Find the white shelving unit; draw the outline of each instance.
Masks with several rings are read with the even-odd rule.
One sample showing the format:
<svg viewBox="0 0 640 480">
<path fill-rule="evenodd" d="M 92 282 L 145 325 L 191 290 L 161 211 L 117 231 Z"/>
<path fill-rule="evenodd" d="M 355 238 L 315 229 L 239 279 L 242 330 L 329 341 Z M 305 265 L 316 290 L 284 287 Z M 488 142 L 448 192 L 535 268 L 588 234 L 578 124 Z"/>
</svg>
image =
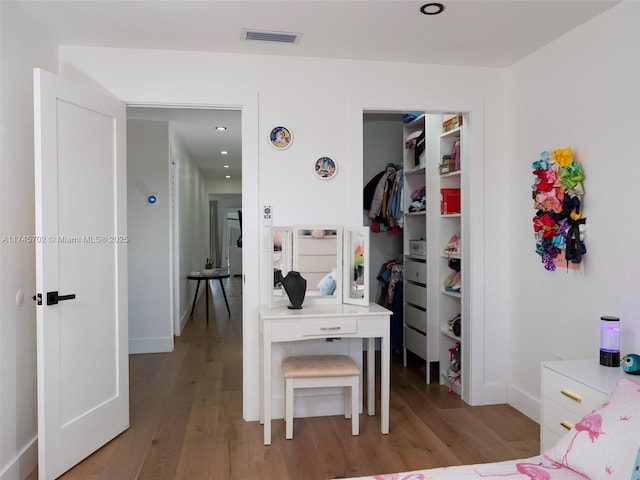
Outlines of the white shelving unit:
<svg viewBox="0 0 640 480">
<path fill-rule="evenodd" d="M 439 116 L 423 115 L 404 127 L 404 138 L 416 131 L 425 131 L 425 150 L 417 159 L 413 150 L 404 149 L 403 165 L 404 171 L 404 213 L 403 240 L 404 268 L 404 323 L 403 327 L 404 339 L 404 363 L 407 364 L 407 352 L 411 352 L 424 360 L 427 364 L 438 361 L 438 326 L 428 314 L 429 265 L 428 256 L 428 220 L 429 216 L 427 187 L 429 167 L 436 157 L 440 147 L 432 141 L 430 131 L 440 125 Z M 410 206 L 414 200 L 411 194 L 425 187 L 424 210 L 411 212 Z M 411 246 L 411 242 L 422 241 L 425 247 L 423 252 L 417 253 Z M 430 381 L 430 369 L 426 368 L 426 381 Z"/>
<path fill-rule="evenodd" d="M 460 349 L 460 356 L 465 355 L 465 344 L 463 340 L 466 318 L 461 319 L 462 330 L 459 336 L 454 335 L 447 325 L 449 321 L 464 311 L 465 294 L 464 283 L 461 279 L 457 285 L 462 285 L 461 289 L 452 291 L 444 286 L 444 280 L 457 270 L 464 279 L 464 254 L 465 222 L 461 199 L 463 190 L 463 181 L 460 167 L 464 151 L 460 150 L 462 128 L 459 127 L 438 135 L 439 149 L 438 160 L 432 164 L 429 172 L 434 176 L 430 186 L 432 196 L 431 209 L 436 211 L 429 216 L 428 227 L 431 231 L 432 245 L 430 252 L 433 268 L 431 299 L 429 313 L 437 319 L 439 334 L 439 357 L 440 383 L 447 386 L 461 396 L 465 379 L 462 362 L 458 361 L 457 368 L 451 368 L 452 353 L 456 348 Z M 444 156 L 455 152 L 457 150 L 458 154 L 455 164 L 444 173 L 439 168 Z M 461 247 L 458 253 L 450 254 L 444 251 L 453 235 L 461 239 Z M 453 263 L 457 263 L 457 268 L 453 269 Z M 458 196 L 450 194 L 458 191 Z"/>
</svg>

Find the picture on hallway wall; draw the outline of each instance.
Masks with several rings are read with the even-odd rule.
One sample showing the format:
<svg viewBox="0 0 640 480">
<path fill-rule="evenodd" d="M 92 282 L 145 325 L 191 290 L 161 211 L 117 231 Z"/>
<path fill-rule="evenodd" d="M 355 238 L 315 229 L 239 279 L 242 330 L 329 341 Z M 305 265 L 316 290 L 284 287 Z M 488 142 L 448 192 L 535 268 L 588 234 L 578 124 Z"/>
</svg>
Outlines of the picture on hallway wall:
<svg viewBox="0 0 640 480">
<path fill-rule="evenodd" d="M 576 270 L 581 268 L 582 256 L 587 253 L 584 242 L 586 230 L 586 219 L 583 215 L 582 201 L 584 193 L 582 182 L 585 178 L 581 165 L 574 159 L 571 146 L 551 152 L 543 151 L 539 160 L 532 163 L 533 174 L 536 178 L 532 187 L 532 196 L 536 213 L 533 219 L 533 223 L 536 246 L 536 253 L 540 256 L 546 270 L 555 271 L 557 267 Z"/>
</svg>

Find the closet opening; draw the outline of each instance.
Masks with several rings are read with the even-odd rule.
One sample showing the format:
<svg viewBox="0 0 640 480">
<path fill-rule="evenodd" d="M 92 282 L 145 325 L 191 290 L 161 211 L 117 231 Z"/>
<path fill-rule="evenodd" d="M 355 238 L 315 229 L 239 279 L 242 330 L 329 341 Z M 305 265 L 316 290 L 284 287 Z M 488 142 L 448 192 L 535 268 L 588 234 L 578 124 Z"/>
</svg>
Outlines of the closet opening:
<svg viewBox="0 0 640 480">
<path fill-rule="evenodd" d="M 470 212 L 463 209 L 465 161 L 469 162 L 464 112 L 438 113 L 398 111 L 394 112 L 363 112 L 363 224 L 370 227 L 371 300 L 391 310 L 391 341 L 393 355 L 401 359 L 405 368 L 418 368 L 428 382 L 440 383 L 459 395 L 463 393 L 463 377 L 462 358 L 464 354 L 462 326 L 469 284 L 463 281 L 466 263 L 462 254 L 462 242 L 468 226 Z"/>
</svg>

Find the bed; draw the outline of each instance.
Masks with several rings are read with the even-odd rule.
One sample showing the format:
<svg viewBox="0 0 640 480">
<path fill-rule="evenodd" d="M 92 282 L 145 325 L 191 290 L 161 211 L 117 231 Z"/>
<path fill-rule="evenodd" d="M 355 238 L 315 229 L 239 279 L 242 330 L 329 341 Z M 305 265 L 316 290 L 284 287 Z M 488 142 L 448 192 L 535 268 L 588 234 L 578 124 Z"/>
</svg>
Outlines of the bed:
<svg viewBox="0 0 640 480">
<path fill-rule="evenodd" d="M 350 478 L 361 480 L 460 480 L 492 479 L 533 480 L 640 480 L 640 379 L 629 376 L 625 376 L 618 381 L 613 391 L 607 400 L 577 423 L 551 448 L 542 454 L 530 458 L 491 463 L 446 467 L 415 471 Z"/>
</svg>

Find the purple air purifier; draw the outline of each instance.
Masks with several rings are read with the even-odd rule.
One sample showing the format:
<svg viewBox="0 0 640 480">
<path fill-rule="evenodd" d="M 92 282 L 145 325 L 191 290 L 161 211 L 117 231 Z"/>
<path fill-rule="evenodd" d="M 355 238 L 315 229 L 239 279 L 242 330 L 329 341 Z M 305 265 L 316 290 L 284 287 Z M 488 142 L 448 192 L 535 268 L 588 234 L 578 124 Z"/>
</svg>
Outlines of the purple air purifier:
<svg viewBox="0 0 640 480">
<path fill-rule="evenodd" d="M 620 367 L 620 320 L 618 317 L 608 316 L 602 316 L 600 320 L 600 365 L 611 367 Z"/>
</svg>

